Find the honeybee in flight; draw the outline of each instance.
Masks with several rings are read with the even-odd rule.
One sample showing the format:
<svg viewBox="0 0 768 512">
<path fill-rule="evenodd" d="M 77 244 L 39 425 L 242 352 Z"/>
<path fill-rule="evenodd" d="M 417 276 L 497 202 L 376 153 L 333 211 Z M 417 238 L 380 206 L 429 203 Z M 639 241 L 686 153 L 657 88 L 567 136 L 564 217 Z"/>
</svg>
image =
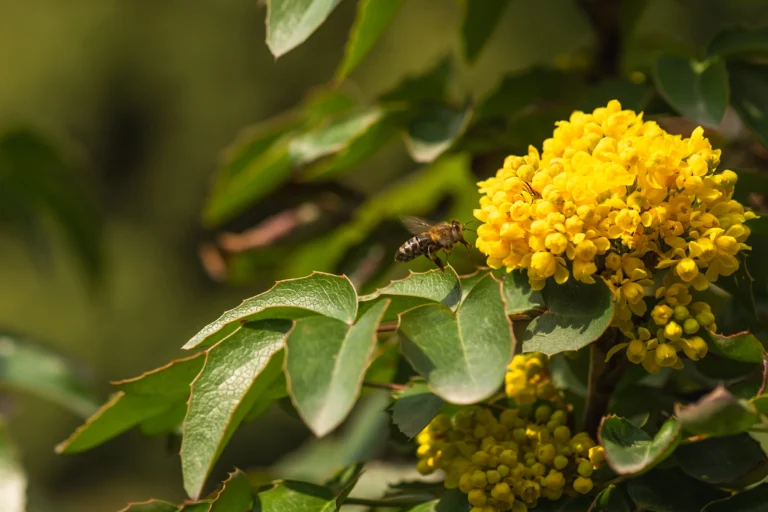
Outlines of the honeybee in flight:
<svg viewBox="0 0 768 512">
<path fill-rule="evenodd" d="M 470 244 L 464 239 L 463 232 L 466 228 L 460 221 L 454 219 L 449 222 L 442 222 L 433 224 L 416 217 L 404 217 L 401 222 L 415 235 L 400 246 L 395 255 L 395 261 L 406 262 L 423 255 L 434 262 L 443 272 L 445 267 L 438 254 L 441 249 L 447 258 L 454 247 L 458 244 L 462 244 L 469 250 Z"/>
</svg>

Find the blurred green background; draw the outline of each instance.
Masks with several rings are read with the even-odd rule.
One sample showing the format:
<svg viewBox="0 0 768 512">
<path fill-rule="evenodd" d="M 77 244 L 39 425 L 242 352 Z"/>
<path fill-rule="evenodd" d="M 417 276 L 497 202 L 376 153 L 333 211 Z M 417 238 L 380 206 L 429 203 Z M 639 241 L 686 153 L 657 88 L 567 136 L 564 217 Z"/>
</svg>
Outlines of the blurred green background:
<svg viewBox="0 0 768 512">
<path fill-rule="evenodd" d="M 20 239 L 0 236 L 0 327 L 33 337 L 77 360 L 100 399 L 109 394 L 109 381 L 133 376 L 180 356 L 179 346 L 222 311 L 271 285 L 275 277 L 265 273 L 246 286 L 234 287 L 215 283 L 206 273 L 198 255 L 199 244 L 213 237 L 201 227 L 200 211 L 222 151 L 244 126 L 274 115 L 298 103 L 314 87 L 329 82 L 340 59 L 355 12 L 355 2 L 345 1 L 307 43 L 275 62 L 265 45 L 264 10 L 256 0 L 228 0 L 217 2 L 79 0 L 75 2 L 0 0 L 0 128 L 24 124 L 70 141 L 89 162 L 88 182 L 97 196 L 104 229 L 105 271 L 102 285 L 91 290 L 77 260 L 54 230 L 48 267 L 36 264 Z M 54 510 L 89 511 L 117 510 L 127 502 L 155 497 L 176 501 L 184 499 L 177 450 L 161 438 L 146 439 L 134 430 L 86 454 L 58 457 L 52 449 L 82 421 L 60 408 L 33 398 L 15 398 L 3 404 L 29 476 L 32 502 L 54 504 Z M 518 0 L 511 4 L 475 67 L 460 67 L 454 89 L 477 96 L 491 89 L 505 73 L 538 64 L 550 65 L 587 52 L 595 42 L 587 19 L 572 0 Z M 460 2 L 449 0 L 408 0 L 378 45 L 342 88 L 358 98 L 372 98 L 450 53 L 459 55 Z M 660 0 L 648 3 L 627 46 L 625 60 L 642 63 L 652 57 L 655 44 L 692 53 L 723 26 L 735 21 L 768 22 L 767 2 L 755 0 L 725 1 Z M 219 468 L 266 466 L 307 439 L 307 430 L 295 419 L 277 409 L 259 421 L 242 427 L 218 464 Z M 349 189 L 366 195 L 417 167 L 399 143 L 344 180 Z M 256 221 L 267 215 L 255 209 L 248 217 Z M 288 205 L 292 197 L 270 199 Z"/>
</svg>

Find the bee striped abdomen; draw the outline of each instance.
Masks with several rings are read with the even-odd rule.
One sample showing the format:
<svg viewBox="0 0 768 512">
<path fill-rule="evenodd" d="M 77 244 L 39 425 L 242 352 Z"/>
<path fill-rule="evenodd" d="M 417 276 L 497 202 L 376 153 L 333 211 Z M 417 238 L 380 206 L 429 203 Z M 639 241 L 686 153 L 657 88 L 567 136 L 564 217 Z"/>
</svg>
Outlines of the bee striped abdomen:
<svg viewBox="0 0 768 512">
<path fill-rule="evenodd" d="M 395 257 L 395 261 L 409 261 L 423 254 L 424 254 L 424 247 L 427 242 L 432 242 L 428 235 L 421 234 L 413 237 L 406 241 L 397 251 Z"/>
</svg>

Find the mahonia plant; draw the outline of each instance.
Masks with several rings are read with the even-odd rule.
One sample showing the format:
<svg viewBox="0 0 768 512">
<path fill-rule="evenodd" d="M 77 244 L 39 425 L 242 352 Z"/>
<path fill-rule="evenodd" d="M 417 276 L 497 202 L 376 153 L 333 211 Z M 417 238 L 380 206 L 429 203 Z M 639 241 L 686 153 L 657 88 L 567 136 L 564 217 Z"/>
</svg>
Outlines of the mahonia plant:
<svg viewBox="0 0 768 512">
<path fill-rule="evenodd" d="M 574 112 L 568 121 L 558 122 L 552 137 L 544 141 L 541 153 L 531 145 L 527 156 L 509 155 L 495 176 L 479 183 L 482 198 L 473 215 L 483 223 L 478 229 L 477 247 L 488 256 L 489 267 L 526 272 L 532 289 L 541 291 L 550 279 L 554 287 L 571 279 L 590 284 L 601 278 L 613 292 L 615 307 L 612 325 L 620 329 L 627 341 L 615 344 L 607 355 L 626 349 L 627 360 L 642 365 L 650 373 L 656 373 L 663 367 L 683 368 L 679 352 L 696 361 L 708 353 L 707 342 L 698 334 L 701 329 L 716 331 L 715 319 L 707 302 L 693 300 L 691 290 L 704 291 L 721 276 L 730 276 L 739 269 L 739 252 L 751 249 L 746 243 L 751 230 L 743 223 L 757 216 L 732 198 L 738 175 L 729 169 L 717 173 L 721 150 L 714 150 L 699 126 L 689 138 L 668 134 L 654 121 L 644 121 L 642 113 L 622 109 L 620 103 L 614 100 L 590 113 Z M 649 292 L 654 299 L 645 301 Z"/>
</svg>

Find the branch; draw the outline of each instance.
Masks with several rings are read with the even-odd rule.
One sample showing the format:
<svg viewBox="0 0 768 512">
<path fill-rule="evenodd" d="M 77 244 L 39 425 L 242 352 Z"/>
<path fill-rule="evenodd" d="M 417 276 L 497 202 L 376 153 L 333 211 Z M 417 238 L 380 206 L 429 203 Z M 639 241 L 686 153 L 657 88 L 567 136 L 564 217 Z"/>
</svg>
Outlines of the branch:
<svg viewBox="0 0 768 512">
<path fill-rule="evenodd" d="M 363 386 L 365 387 L 377 389 L 384 389 L 392 391 L 400 391 L 404 390 L 408 387 L 400 384 L 390 383 L 379 383 L 367 381 L 363 381 Z"/>
<path fill-rule="evenodd" d="M 624 357 L 613 356 L 606 364 L 605 359 L 607 351 L 616 343 L 618 330 L 610 327 L 603 335 L 590 345 L 590 362 L 588 382 L 588 392 L 584 415 L 584 429 L 594 440 L 601 421 L 607 410 L 613 391 L 623 375 L 629 361 Z"/>
<path fill-rule="evenodd" d="M 388 323 L 380 324 L 377 329 L 377 332 L 381 333 L 382 332 L 393 332 L 397 330 L 398 324 L 397 322 L 390 322 L 392 323 Z"/>
<path fill-rule="evenodd" d="M 622 37 L 619 16 L 620 2 L 613 0 L 580 0 L 579 2 L 593 26 L 597 40 L 597 47 L 596 58 L 590 75 L 591 81 L 598 81 L 607 77 L 617 76 L 620 71 L 619 67 L 622 48 Z"/>
</svg>

